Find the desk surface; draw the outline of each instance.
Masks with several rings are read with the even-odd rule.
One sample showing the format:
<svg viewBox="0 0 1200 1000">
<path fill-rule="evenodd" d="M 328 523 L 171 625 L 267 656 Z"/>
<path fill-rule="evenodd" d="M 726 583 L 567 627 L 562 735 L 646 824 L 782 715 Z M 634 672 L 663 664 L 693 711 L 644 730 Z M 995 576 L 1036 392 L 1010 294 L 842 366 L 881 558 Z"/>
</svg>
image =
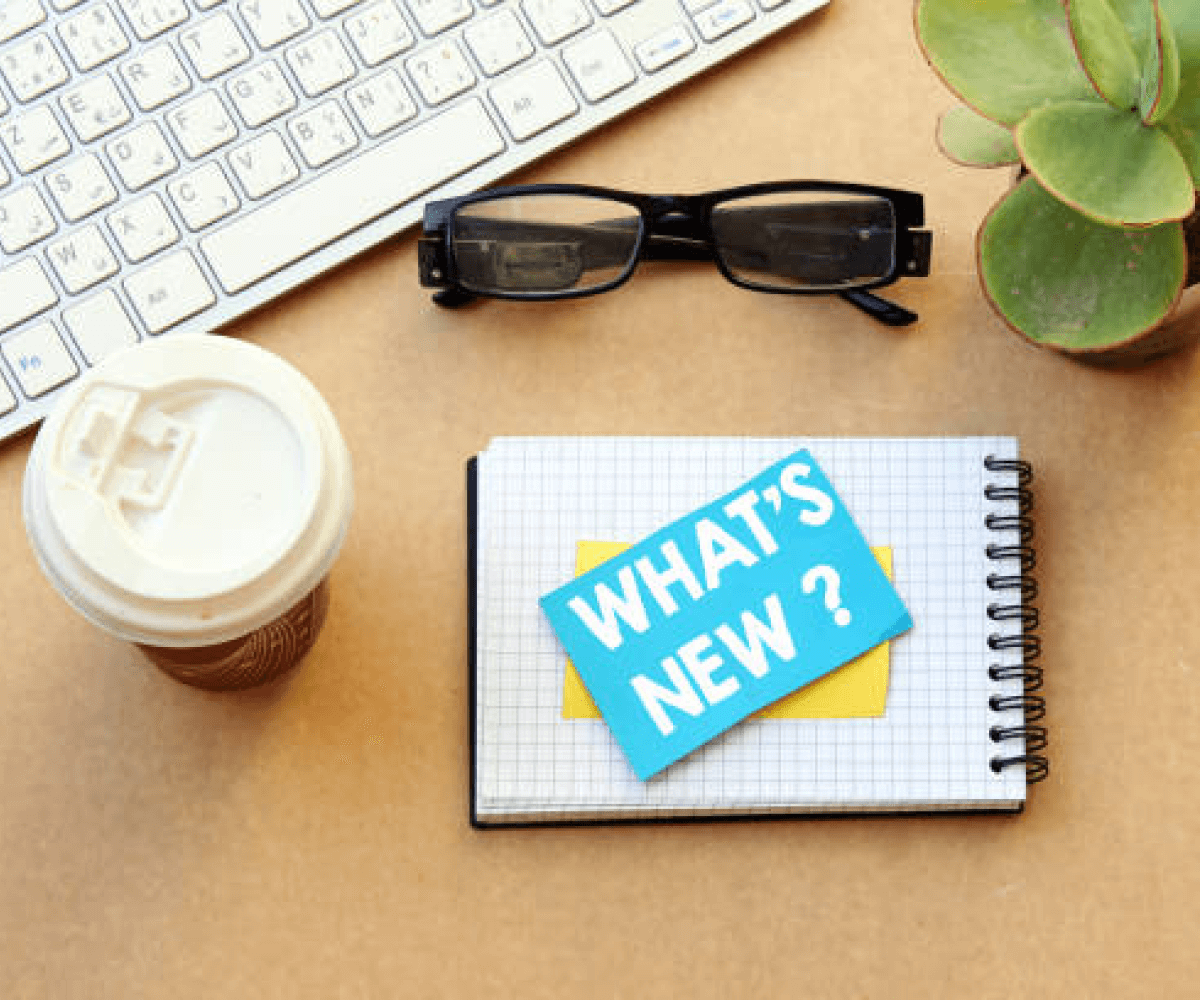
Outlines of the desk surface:
<svg viewBox="0 0 1200 1000">
<path fill-rule="evenodd" d="M 449 314 L 416 287 L 414 238 L 377 251 L 239 324 L 232 331 L 285 357 L 309 374 L 334 407 L 355 457 L 360 504 L 335 576 L 331 617 L 315 653 L 288 684 L 240 696 L 213 696 L 176 684 L 71 614 L 42 580 L 22 535 L 19 495 L 29 436 L 0 448 L 0 997 L 17 998 L 521 996 L 1025 996 L 1182 996 L 1194 991 L 1200 785 L 1200 644 L 1195 512 L 1200 505 L 1200 359 L 1193 348 L 1142 371 L 1104 373 L 1025 346 L 988 310 L 973 275 L 973 231 L 1008 179 L 948 164 L 934 146 L 935 117 L 953 102 L 918 55 L 907 0 L 836 0 L 827 12 L 521 176 L 672 192 L 794 176 L 854 179 L 924 190 L 935 235 L 935 278 L 898 285 L 895 296 L 923 317 L 909 330 L 881 328 L 841 302 L 747 294 L 705 268 L 658 266 L 610 296 L 533 308 L 497 303 Z M 1039 576 L 1054 769 L 1023 815 L 473 833 L 466 823 L 467 737 L 464 460 L 497 433 L 740 434 L 751 435 L 1016 434 L 1037 469 Z"/>
</svg>

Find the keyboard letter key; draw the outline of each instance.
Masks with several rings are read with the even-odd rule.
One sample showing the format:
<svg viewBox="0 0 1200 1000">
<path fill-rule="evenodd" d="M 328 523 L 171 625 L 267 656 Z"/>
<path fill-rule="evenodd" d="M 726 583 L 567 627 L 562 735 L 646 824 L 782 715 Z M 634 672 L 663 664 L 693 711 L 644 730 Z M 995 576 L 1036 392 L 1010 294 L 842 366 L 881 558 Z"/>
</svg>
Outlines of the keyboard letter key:
<svg viewBox="0 0 1200 1000">
<path fill-rule="evenodd" d="M 77 294 L 118 272 L 118 263 L 96 226 L 92 225 L 75 231 L 48 246 L 47 254 L 68 293 Z"/>
<path fill-rule="evenodd" d="M 109 227 L 126 257 L 133 263 L 138 263 L 176 242 L 180 235 L 158 195 L 152 193 L 126 204 L 107 217 Z"/>
<path fill-rule="evenodd" d="M 179 33 L 179 42 L 201 80 L 209 80 L 250 59 L 250 51 L 230 16 L 223 12 Z"/>
<path fill-rule="evenodd" d="M 54 233 L 58 229 L 54 219 L 37 189 L 32 186 L 24 186 L 0 198 L 0 249 L 9 254 L 15 254 Z"/>
</svg>

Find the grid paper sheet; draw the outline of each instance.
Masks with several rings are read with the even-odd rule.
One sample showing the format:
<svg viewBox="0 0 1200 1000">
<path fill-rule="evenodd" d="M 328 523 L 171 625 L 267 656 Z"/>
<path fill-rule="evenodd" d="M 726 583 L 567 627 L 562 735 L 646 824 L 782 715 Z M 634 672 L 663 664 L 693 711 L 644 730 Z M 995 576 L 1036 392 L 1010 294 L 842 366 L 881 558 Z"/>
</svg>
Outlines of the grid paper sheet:
<svg viewBox="0 0 1200 1000">
<path fill-rule="evenodd" d="M 1020 710 L 997 714 L 988 707 L 991 695 L 1020 695 L 1021 681 L 989 681 L 988 665 L 1015 662 L 1020 652 L 992 652 L 986 642 L 991 634 L 1019 634 L 1019 623 L 989 621 L 985 609 L 1002 598 L 986 587 L 988 573 L 1018 571 L 986 557 L 988 544 L 1015 543 L 1015 532 L 992 532 L 983 523 L 987 513 L 1016 514 L 1016 504 L 986 500 L 986 485 L 1016 486 L 1016 474 L 987 472 L 984 457 L 1015 459 L 1018 449 L 1013 438 L 859 439 L 632 438 L 496 438 L 478 459 L 475 813 L 481 823 L 765 813 L 1015 808 L 1025 799 L 1025 774 L 1020 767 L 992 772 L 990 758 L 1022 752 L 1019 743 L 993 744 L 989 727 L 1021 724 Z M 633 542 L 722 494 L 801 447 L 812 451 L 870 544 L 893 547 L 894 583 L 915 621 L 911 632 L 893 641 L 886 715 L 880 718 L 837 720 L 746 720 L 647 782 L 638 781 L 603 721 L 561 718 L 565 654 L 538 604 L 539 597 L 572 578 L 578 539 Z"/>
</svg>

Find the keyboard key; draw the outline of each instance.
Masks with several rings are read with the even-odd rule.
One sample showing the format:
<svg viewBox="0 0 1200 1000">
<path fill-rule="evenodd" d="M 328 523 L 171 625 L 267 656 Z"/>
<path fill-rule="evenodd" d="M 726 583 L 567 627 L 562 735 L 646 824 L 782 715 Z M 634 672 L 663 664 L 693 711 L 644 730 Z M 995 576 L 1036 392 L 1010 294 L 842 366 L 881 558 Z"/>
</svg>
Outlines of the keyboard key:
<svg viewBox="0 0 1200 1000">
<path fill-rule="evenodd" d="M 298 0 L 242 0 L 238 9 L 260 48 L 268 49 L 297 36 L 309 28 L 312 23 Z"/>
<path fill-rule="evenodd" d="M 88 154 L 68 162 L 46 176 L 45 181 L 52 197 L 67 220 L 73 222 L 82 219 L 115 201 L 118 194 L 96 155 Z"/>
<path fill-rule="evenodd" d="M 383 0 L 370 6 L 344 21 L 345 29 L 364 64 L 370 67 L 375 66 L 412 47 L 416 41 L 406 21 L 392 0 Z"/>
<path fill-rule="evenodd" d="M 0 43 L 6 42 L 26 31 L 44 22 L 46 18 L 45 10 L 37 0 L 8 0 L 0 6 Z"/>
<path fill-rule="evenodd" d="M 128 123 L 131 118 L 130 111 L 112 79 L 106 75 L 101 75 L 65 92 L 60 99 L 60 104 L 71 127 L 82 142 L 90 142 Z"/>
<path fill-rule="evenodd" d="M 30 173 L 67 154 L 70 150 L 70 144 L 49 106 L 41 105 L 23 114 L 6 119 L 0 126 L 0 140 L 8 151 L 17 169 L 23 173 Z"/>
<path fill-rule="evenodd" d="M 237 129 L 216 93 L 208 91 L 168 112 L 165 119 L 188 158 L 196 159 L 233 140 L 237 134 Z"/>
<path fill-rule="evenodd" d="M 695 43 L 685 27 L 678 23 L 661 30 L 635 47 L 635 56 L 647 72 L 654 72 L 686 56 L 695 50 Z"/>
<path fill-rule="evenodd" d="M 494 104 L 515 139 L 522 141 L 575 114 L 579 106 L 551 61 L 543 60 L 494 86 L 490 92 Z"/>
<path fill-rule="evenodd" d="M 470 18 L 473 12 L 469 0 L 407 0 L 408 6 L 418 24 L 419 29 L 429 38 Z"/>
<path fill-rule="evenodd" d="M 191 83 L 186 71 L 173 50 L 164 44 L 147 49 L 137 57 L 122 64 L 121 75 L 140 108 L 147 111 L 161 106 L 190 89 Z"/>
<path fill-rule="evenodd" d="M 178 162 L 157 125 L 151 120 L 107 143 L 106 151 L 123 183 L 133 192 L 176 170 Z"/>
<path fill-rule="evenodd" d="M 721 0 L 694 16 L 694 20 L 701 35 L 705 40 L 711 42 L 752 21 L 755 15 L 751 7 L 742 0 Z"/>
<path fill-rule="evenodd" d="M 493 76 L 533 56 L 534 47 L 513 11 L 506 9 L 495 15 L 475 23 L 464 29 L 464 39 L 483 70 L 488 76 Z"/>
<path fill-rule="evenodd" d="M 132 263 L 137 263 L 174 244 L 179 238 L 179 232 L 158 195 L 151 194 L 126 204 L 107 217 L 107 223 L 123 253 Z"/>
<path fill-rule="evenodd" d="M 638 0 L 595 0 L 596 6 L 600 13 L 604 16 L 608 17 L 630 6 Z"/>
<path fill-rule="evenodd" d="M 580 0 L 522 0 L 522 7 L 545 46 L 553 45 L 591 25 L 592 17 Z"/>
<path fill-rule="evenodd" d="M 59 28 L 59 33 L 72 59 L 80 70 L 86 72 L 129 50 L 129 41 L 107 3 L 99 3 L 65 21 Z"/>
<path fill-rule="evenodd" d="M 57 224 L 37 189 L 30 185 L 15 190 L 0 199 L 0 248 L 9 254 L 14 254 L 33 245 L 57 231 Z"/>
<path fill-rule="evenodd" d="M 304 92 L 310 97 L 316 97 L 353 77 L 356 71 L 354 64 L 337 35 L 331 30 L 325 30 L 286 51 L 286 59 Z"/>
<path fill-rule="evenodd" d="M 236 110 L 249 128 L 256 128 L 295 108 L 297 103 L 297 97 L 275 61 L 267 61 L 233 78 L 228 85 L 228 90 Z"/>
<path fill-rule="evenodd" d="M 78 368 L 52 324 L 47 321 L 12 335 L 0 343 L 0 348 L 27 397 L 34 400 L 78 375 Z"/>
<path fill-rule="evenodd" d="M 406 68 L 415 82 L 422 97 L 430 105 L 440 104 L 470 89 L 474 84 L 476 79 L 457 44 L 452 41 L 448 41 L 423 50 L 406 61 Z"/>
<path fill-rule="evenodd" d="M 374 138 L 415 117 L 418 109 L 395 70 L 389 69 L 346 91 L 346 98 L 367 135 Z"/>
<path fill-rule="evenodd" d="M 190 13 L 183 0 L 118 0 L 138 39 L 147 41 L 156 37 L 186 21 Z"/>
<path fill-rule="evenodd" d="M 197 74 L 203 80 L 210 80 L 250 59 L 250 50 L 228 13 L 222 12 L 181 32 L 178 36 L 179 42 Z"/>
<path fill-rule="evenodd" d="M 72 294 L 77 294 L 118 272 L 118 262 L 96 226 L 92 225 L 75 231 L 64 238 L 48 245 L 47 255 L 67 291 Z"/>
<path fill-rule="evenodd" d="M 39 262 L 34 258 L 28 257 L 10 266 L 0 269 L 0 332 L 9 329 L 42 312 L 58 301 L 58 296 Z"/>
<path fill-rule="evenodd" d="M 57 12 L 66 12 L 75 8 L 87 0 L 50 0 L 51 5 Z"/>
<path fill-rule="evenodd" d="M 266 205 L 241 217 L 200 241 L 199 245 L 226 291 L 237 292 L 475 166 L 498 155 L 506 147 L 478 99 L 471 99 L 390 139 Z"/>
<path fill-rule="evenodd" d="M 124 285 L 134 309 L 150 332 L 157 334 L 212 306 L 216 300 L 212 289 L 190 252 L 182 249 L 126 279 Z"/>
<path fill-rule="evenodd" d="M 16 408 L 16 398 L 8 387 L 2 375 L 0 375 L 0 417 Z"/>
<path fill-rule="evenodd" d="M 46 34 L 37 34 L 25 41 L 7 48 L 0 59 L 0 72 L 8 82 L 18 101 L 27 102 L 65 83 L 69 78 L 66 66 Z"/>
<path fill-rule="evenodd" d="M 89 365 L 94 366 L 116 350 L 137 343 L 139 338 L 136 328 L 112 291 L 105 290 L 64 310 L 62 314 L 65 326 Z"/>
<path fill-rule="evenodd" d="M 280 136 L 272 131 L 268 131 L 229 153 L 229 162 L 247 195 L 253 199 L 263 198 L 299 177 L 299 170 Z"/>
<path fill-rule="evenodd" d="M 288 129 L 301 155 L 311 168 L 318 168 L 358 146 L 358 138 L 346 115 L 339 104 L 333 101 L 328 101 L 288 122 Z"/>
<path fill-rule="evenodd" d="M 587 100 L 597 102 L 625 88 L 635 81 L 636 74 L 610 30 L 601 30 L 567 47 L 563 51 L 564 61 Z"/>
<path fill-rule="evenodd" d="M 325 18 L 331 18 L 342 12 L 355 6 L 361 1 L 359 0 L 313 0 L 312 5 L 320 17 Z"/>
<path fill-rule="evenodd" d="M 167 190 L 188 228 L 196 232 L 229 215 L 240 206 L 239 199 L 217 163 L 209 162 L 197 170 L 183 176 L 167 185 Z"/>
</svg>

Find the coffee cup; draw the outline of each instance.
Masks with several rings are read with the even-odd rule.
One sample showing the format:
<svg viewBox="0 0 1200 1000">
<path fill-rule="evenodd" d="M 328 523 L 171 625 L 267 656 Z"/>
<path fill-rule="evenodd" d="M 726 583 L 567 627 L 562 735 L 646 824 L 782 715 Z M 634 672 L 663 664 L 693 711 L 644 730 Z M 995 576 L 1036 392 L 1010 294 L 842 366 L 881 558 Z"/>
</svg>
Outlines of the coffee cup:
<svg viewBox="0 0 1200 1000">
<path fill-rule="evenodd" d="M 37 436 L 27 467 L 22 505 L 28 537 L 47 578 L 69 604 L 100 629 L 135 644 L 163 671 L 184 683 L 215 690 L 241 689 L 271 681 L 292 669 L 315 643 L 328 607 L 330 571 L 346 536 L 354 503 L 350 456 L 332 412 L 311 383 L 297 369 L 262 348 L 222 336 L 177 336 L 144 343 L 110 356 L 67 391 Z"/>
</svg>

